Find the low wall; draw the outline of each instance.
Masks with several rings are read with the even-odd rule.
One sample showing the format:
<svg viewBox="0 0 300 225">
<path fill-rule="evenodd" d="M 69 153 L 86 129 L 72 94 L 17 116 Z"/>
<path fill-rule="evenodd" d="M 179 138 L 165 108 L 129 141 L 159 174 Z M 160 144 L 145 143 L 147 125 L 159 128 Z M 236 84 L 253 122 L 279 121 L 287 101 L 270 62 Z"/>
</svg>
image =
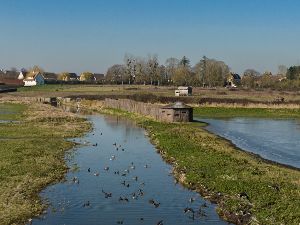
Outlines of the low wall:
<svg viewBox="0 0 300 225">
<path fill-rule="evenodd" d="M 124 110 L 129 112 L 141 114 L 146 116 L 150 116 L 155 119 L 158 120 L 162 120 L 160 110 L 161 110 L 159 106 L 154 104 L 148 103 L 138 102 L 133 100 L 125 99 L 112 99 L 106 98 L 104 102 L 104 106 L 108 108 L 112 108 Z"/>
</svg>

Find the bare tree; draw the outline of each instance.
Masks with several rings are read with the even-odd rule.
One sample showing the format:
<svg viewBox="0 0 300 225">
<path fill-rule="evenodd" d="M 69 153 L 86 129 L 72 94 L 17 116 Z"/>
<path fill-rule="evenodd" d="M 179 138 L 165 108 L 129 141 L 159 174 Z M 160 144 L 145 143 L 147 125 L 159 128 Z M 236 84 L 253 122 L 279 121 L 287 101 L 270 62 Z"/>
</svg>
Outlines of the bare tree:
<svg viewBox="0 0 300 225">
<path fill-rule="evenodd" d="M 278 74 L 285 76 L 287 72 L 287 67 L 284 65 L 279 65 L 278 68 Z"/>
</svg>

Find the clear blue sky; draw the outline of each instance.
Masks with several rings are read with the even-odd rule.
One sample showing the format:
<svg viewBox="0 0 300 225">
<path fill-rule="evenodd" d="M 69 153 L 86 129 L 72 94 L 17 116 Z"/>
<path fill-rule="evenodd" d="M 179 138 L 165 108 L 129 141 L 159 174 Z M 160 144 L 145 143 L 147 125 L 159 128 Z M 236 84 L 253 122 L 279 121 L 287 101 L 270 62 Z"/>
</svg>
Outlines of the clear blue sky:
<svg viewBox="0 0 300 225">
<path fill-rule="evenodd" d="M 249 68 L 253 68 L 261 72 L 268 70 L 276 73 L 278 64 L 283 64 L 288 66 L 300 63 L 300 0 L 295 0 L 0 0 L 0 68 L 40 66 L 46 70 L 57 72 L 66 71 L 78 73 L 87 70 L 94 72 L 105 73 L 108 67 L 114 64 L 123 63 L 125 53 L 145 57 L 149 54 L 157 54 L 161 64 L 169 57 L 180 58 L 185 55 L 190 59 L 192 64 L 197 63 L 203 55 L 225 61 L 234 72 L 240 73 Z"/>
</svg>

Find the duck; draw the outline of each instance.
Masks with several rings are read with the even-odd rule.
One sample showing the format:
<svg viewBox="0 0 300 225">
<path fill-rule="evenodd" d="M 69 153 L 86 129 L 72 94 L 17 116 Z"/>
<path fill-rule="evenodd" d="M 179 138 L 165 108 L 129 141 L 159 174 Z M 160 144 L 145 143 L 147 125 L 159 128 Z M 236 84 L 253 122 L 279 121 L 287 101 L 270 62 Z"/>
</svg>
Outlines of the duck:
<svg viewBox="0 0 300 225">
<path fill-rule="evenodd" d="M 104 167 L 104 170 L 108 171 L 109 169 L 108 165 L 107 167 Z"/>
<path fill-rule="evenodd" d="M 158 221 L 157 225 L 163 225 L 163 220 L 159 220 L 161 221 Z"/>
<path fill-rule="evenodd" d="M 195 198 L 191 197 L 189 200 L 190 203 L 191 201 L 191 203 L 195 201 Z"/>
<path fill-rule="evenodd" d="M 90 172 L 91 172 L 90 168 L 89 167 L 87 171 Z"/>
<path fill-rule="evenodd" d="M 84 207 L 89 207 L 90 206 L 90 202 L 88 201 L 84 203 L 83 206 Z"/>
</svg>

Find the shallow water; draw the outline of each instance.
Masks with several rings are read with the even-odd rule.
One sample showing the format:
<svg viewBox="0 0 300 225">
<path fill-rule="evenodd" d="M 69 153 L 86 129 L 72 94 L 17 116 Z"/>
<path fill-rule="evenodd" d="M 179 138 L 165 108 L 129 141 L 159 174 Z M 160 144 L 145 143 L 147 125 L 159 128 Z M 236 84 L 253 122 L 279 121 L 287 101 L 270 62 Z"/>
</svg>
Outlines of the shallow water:
<svg viewBox="0 0 300 225">
<path fill-rule="evenodd" d="M 262 119 L 241 118 L 225 119 L 204 119 L 198 118 L 197 120 L 203 121 L 209 123 L 206 129 L 231 141 L 239 148 L 258 154 L 262 157 L 270 160 L 300 168 L 300 120 L 284 120 Z"/>
<path fill-rule="evenodd" d="M 75 140 L 83 145 L 67 157 L 69 165 L 80 169 L 66 174 L 66 181 L 49 187 L 42 192 L 42 197 L 48 201 L 50 205 L 46 213 L 39 219 L 34 219 L 32 224 L 101 224 L 105 225 L 116 224 L 126 224 L 133 225 L 138 224 L 155 225 L 162 220 L 164 225 L 205 224 L 227 224 L 219 218 L 215 211 L 215 206 L 204 200 L 195 192 L 183 188 L 180 184 L 176 184 L 171 173 L 171 166 L 165 163 L 149 141 L 143 129 L 137 127 L 130 121 L 118 119 L 117 117 L 89 116 L 94 125 L 94 130 L 85 137 Z M 192 213 L 184 213 L 185 207 L 191 207 L 196 211 L 194 220 L 192 218 Z M 152 199 L 161 205 L 157 208 L 148 201 Z M 119 201 L 119 197 L 128 198 L 128 201 Z M 112 195 L 106 198 L 103 191 Z M 194 202 L 189 202 L 190 198 L 195 198 Z M 137 199 L 133 199 L 133 192 L 136 195 Z M 109 170 L 103 169 L 109 166 Z M 121 183 L 125 180 L 125 185 Z M 118 170 L 119 174 L 115 174 Z"/>
</svg>

